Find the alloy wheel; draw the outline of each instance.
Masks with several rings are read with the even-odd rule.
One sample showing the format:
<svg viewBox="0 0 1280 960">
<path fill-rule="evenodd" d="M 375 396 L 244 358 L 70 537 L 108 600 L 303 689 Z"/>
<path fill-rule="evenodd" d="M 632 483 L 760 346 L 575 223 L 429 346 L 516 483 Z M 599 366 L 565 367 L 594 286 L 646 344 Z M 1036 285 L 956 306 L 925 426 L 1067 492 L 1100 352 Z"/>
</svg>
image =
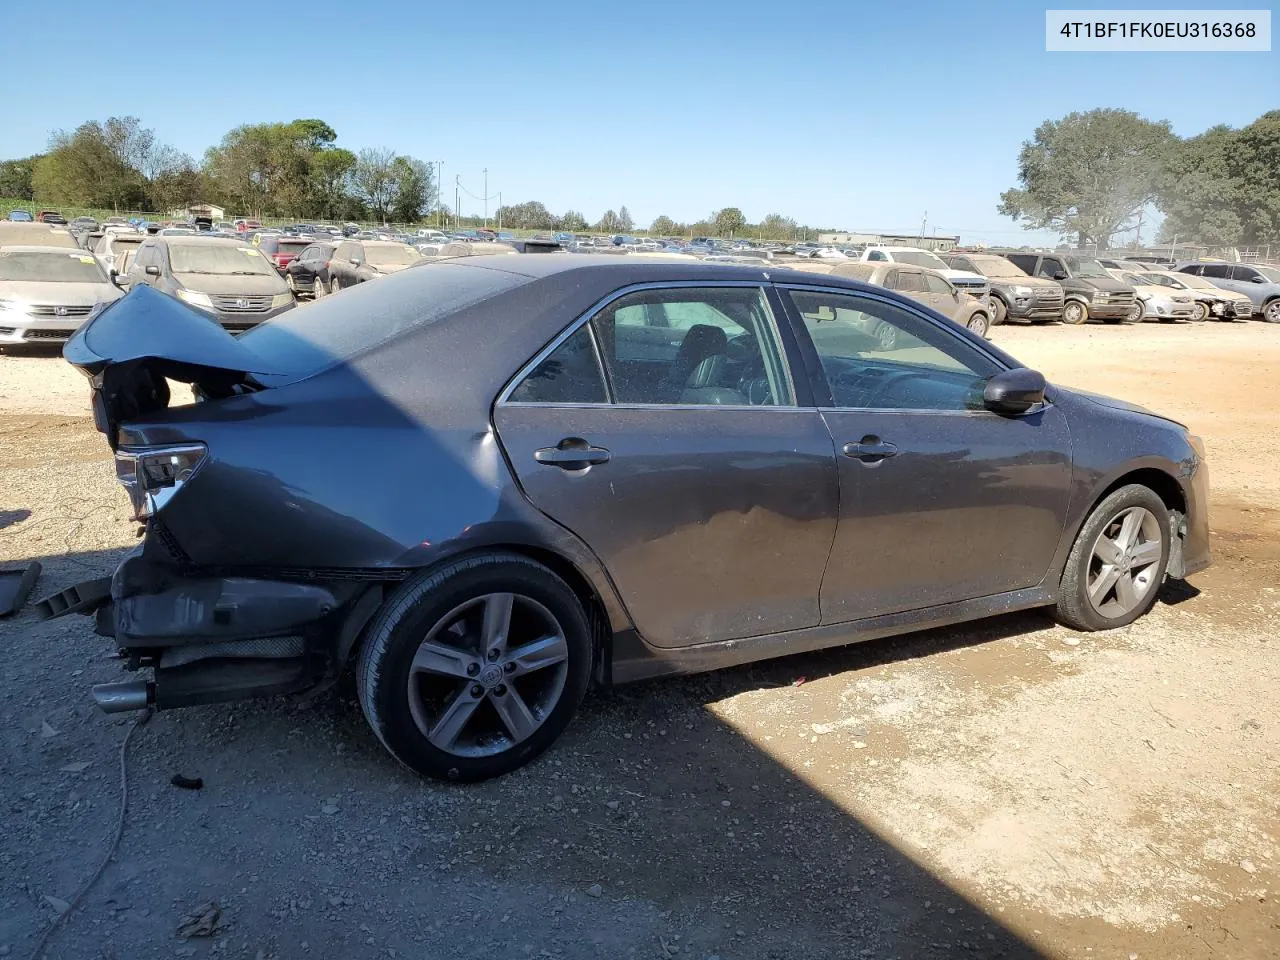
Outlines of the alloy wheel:
<svg viewBox="0 0 1280 960">
<path fill-rule="evenodd" d="M 327 292 L 325 282 L 317 275 L 312 279 L 312 291 L 313 299 L 317 300 L 323 298 Z"/>
<path fill-rule="evenodd" d="M 1208 307 L 1203 301 L 1197 301 L 1193 306 L 1192 321 L 1199 322 L 1207 319 L 1209 311 Z"/>
<path fill-rule="evenodd" d="M 1075 325 L 1083 323 L 1086 318 L 1086 311 L 1083 305 L 1076 301 L 1068 301 L 1064 307 L 1063 314 L 1063 322 L 1067 324 Z"/>
<path fill-rule="evenodd" d="M 514 593 L 493 593 L 473 598 L 450 611 L 429 630 L 414 655 L 408 678 L 408 701 L 413 720 L 424 737 L 438 749 L 458 757 L 484 757 L 502 753 L 530 737 L 547 720 L 563 694 L 568 674 L 569 647 L 561 625 L 546 607 L 529 597 Z"/>
<path fill-rule="evenodd" d="M 1090 604 L 1098 614 L 1113 619 L 1125 616 L 1138 607 L 1156 585 L 1155 580 L 1163 553 L 1163 530 L 1157 517 L 1145 507 L 1133 506 L 1122 510 L 1105 525 L 1093 544 L 1086 581 L 1086 589 Z"/>
<path fill-rule="evenodd" d="M 1263 314 L 1265 321 L 1272 323 L 1280 323 L 1280 297 L 1273 300 L 1264 307 Z"/>
<path fill-rule="evenodd" d="M 976 313 L 972 315 L 967 324 L 969 330 L 981 336 L 986 337 L 990 324 L 986 315 L 982 313 Z"/>
<path fill-rule="evenodd" d="M 298 290 L 294 276 L 291 274 L 286 274 L 286 285 L 290 292 L 296 297 L 298 293 Z"/>
<path fill-rule="evenodd" d="M 896 348 L 898 332 L 897 328 L 890 324 L 881 322 L 875 331 L 875 337 L 882 351 L 891 351 Z"/>
</svg>

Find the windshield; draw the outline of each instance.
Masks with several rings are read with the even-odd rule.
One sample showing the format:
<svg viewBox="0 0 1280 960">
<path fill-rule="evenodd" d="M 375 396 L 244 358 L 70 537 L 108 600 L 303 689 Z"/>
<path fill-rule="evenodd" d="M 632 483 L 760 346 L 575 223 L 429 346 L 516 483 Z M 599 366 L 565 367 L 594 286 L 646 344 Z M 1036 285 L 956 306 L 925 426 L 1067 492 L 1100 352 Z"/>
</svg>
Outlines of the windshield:
<svg viewBox="0 0 1280 960">
<path fill-rule="evenodd" d="M 412 330 L 528 282 L 528 278 L 502 271 L 460 266 L 443 260 L 421 266 L 372 283 L 358 285 L 339 297 L 327 297 L 303 310 L 293 310 L 258 325 L 239 336 L 256 355 L 269 360 L 269 368 L 291 376 L 305 377 Z"/>
<path fill-rule="evenodd" d="M 1088 277 L 1114 279 L 1098 261 L 1093 259 L 1086 259 L 1066 258 L 1067 263 L 1076 277 Z"/>
<path fill-rule="evenodd" d="M 59 252 L 14 251 L 0 251 L 0 281 L 72 282 L 95 283 L 107 283 L 107 279 L 94 257 L 87 254 L 70 254 Z"/>
<path fill-rule="evenodd" d="M 254 248 L 217 241 L 171 245 L 169 252 L 172 269 L 175 274 L 254 275 L 276 275 L 275 267 Z"/>
<path fill-rule="evenodd" d="M 1143 273 L 1139 275 L 1144 283 L 1169 287 L 1177 289 L 1183 288 L 1183 285 L 1176 279 L 1166 274 L 1150 272 L 1152 273 Z"/>
<path fill-rule="evenodd" d="M 1273 283 L 1280 282 L 1280 269 L 1265 267 L 1255 267 L 1262 275 Z"/>
<path fill-rule="evenodd" d="M 399 245 L 385 246 L 374 246 L 370 245 L 365 247 L 367 262 L 372 265 L 401 266 L 415 262 L 421 258 L 421 254 L 412 247 Z"/>
<path fill-rule="evenodd" d="M 946 270 L 950 268 L 936 255 L 923 251 L 908 251 L 890 250 L 889 252 L 894 262 L 903 263 L 934 269 Z"/>
<path fill-rule="evenodd" d="M 1027 274 L 1015 264 L 1002 257 L 984 257 L 969 259 L 984 276 L 995 278 L 1027 279 Z"/>
</svg>

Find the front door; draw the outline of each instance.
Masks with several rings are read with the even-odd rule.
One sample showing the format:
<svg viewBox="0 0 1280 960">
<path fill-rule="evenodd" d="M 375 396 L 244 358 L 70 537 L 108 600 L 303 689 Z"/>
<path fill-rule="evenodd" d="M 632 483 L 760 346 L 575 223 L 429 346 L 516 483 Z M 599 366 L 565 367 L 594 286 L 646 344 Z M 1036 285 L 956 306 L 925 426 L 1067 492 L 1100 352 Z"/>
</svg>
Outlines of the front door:
<svg viewBox="0 0 1280 960">
<path fill-rule="evenodd" d="M 656 647 L 672 647 L 776 633 L 819 623 L 819 590 L 839 511 L 835 458 L 829 433 L 816 408 L 799 406 L 769 300 L 759 286 L 651 288 L 621 296 L 566 338 L 499 400 L 494 413 L 498 435 L 527 498 L 539 509 L 579 536 L 604 564 L 643 639 Z"/>
<path fill-rule="evenodd" d="M 872 295 L 792 287 L 788 296 L 819 357 L 832 403 L 821 411 L 834 439 L 840 474 L 841 516 L 821 595 L 823 623 L 834 623 L 916 609 L 1030 587 L 1042 582 L 1058 545 L 1068 505 L 1071 477 L 1070 439 L 1065 418 L 1054 406 L 1014 419 L 986 411 L 981 404 L 984 380 L 1004 368 L 994 359 L 936 321 Z M 898 330 L 891 344 L 858 332 L 887 325 Z"/>
</svg>

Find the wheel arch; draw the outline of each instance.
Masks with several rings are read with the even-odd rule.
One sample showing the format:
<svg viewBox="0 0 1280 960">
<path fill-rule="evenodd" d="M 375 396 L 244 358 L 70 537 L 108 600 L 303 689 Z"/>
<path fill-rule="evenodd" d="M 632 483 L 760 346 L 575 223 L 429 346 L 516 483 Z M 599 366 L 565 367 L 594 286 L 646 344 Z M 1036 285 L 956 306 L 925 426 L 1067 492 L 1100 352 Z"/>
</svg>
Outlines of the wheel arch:
<svg viewBox="0 0 1280 960">
<path fill-rule="evenodd" d="M 448 553 L 414 570 L 416 576 L 480 556 L 509 554 L 531 560 L 545 567 L 566 583 L 581 603 L 591 636 L 593 654 L 592 677 L 597 684 L 608 687 L 612 685 L 612 638 L 616 627 L 610 609 L 600 591 L 589 576 L 571 559 L 550 548 L 515 542 L 507 543 L 496 542 Z M 393 598 L 400 581 L 390 581 L 370 588 L 353 607 L 340 633 L 334 653 L 338 669 L 344 669 L 354 662 L 367 639 L 367 629 L 378 611 Z"/>
</svg>

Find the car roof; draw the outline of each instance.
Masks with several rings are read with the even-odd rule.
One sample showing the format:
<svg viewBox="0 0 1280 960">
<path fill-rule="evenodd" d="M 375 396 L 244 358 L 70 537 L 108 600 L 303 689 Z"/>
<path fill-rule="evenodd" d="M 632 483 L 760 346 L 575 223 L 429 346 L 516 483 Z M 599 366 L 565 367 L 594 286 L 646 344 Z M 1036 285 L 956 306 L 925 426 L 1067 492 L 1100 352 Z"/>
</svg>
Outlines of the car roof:
<svg viewBox="0 0 1280 960">
<path fill-rule="evenodd" d="M 19 244 L 17 245 L 0 245 L 0 251 L 30 253 L 34 252 L 45 253 L 57 253 L 72 256 L 79 255 L 92 260 L 92 255 L 83 249 L 57 246 L 28 244 Z"/>
<path fill-rule="evenodd" d="M 206 234 L 157 235 L 145 239 L 159 241 L 172 246 L 189 245 L 203 245 L 211 242 L 226 241 L 233 242 L 245 247 L 253 247 L 248 240 L 241 240 L 237 238 L 214 236 L 210 236 Z"/>
</svg>

